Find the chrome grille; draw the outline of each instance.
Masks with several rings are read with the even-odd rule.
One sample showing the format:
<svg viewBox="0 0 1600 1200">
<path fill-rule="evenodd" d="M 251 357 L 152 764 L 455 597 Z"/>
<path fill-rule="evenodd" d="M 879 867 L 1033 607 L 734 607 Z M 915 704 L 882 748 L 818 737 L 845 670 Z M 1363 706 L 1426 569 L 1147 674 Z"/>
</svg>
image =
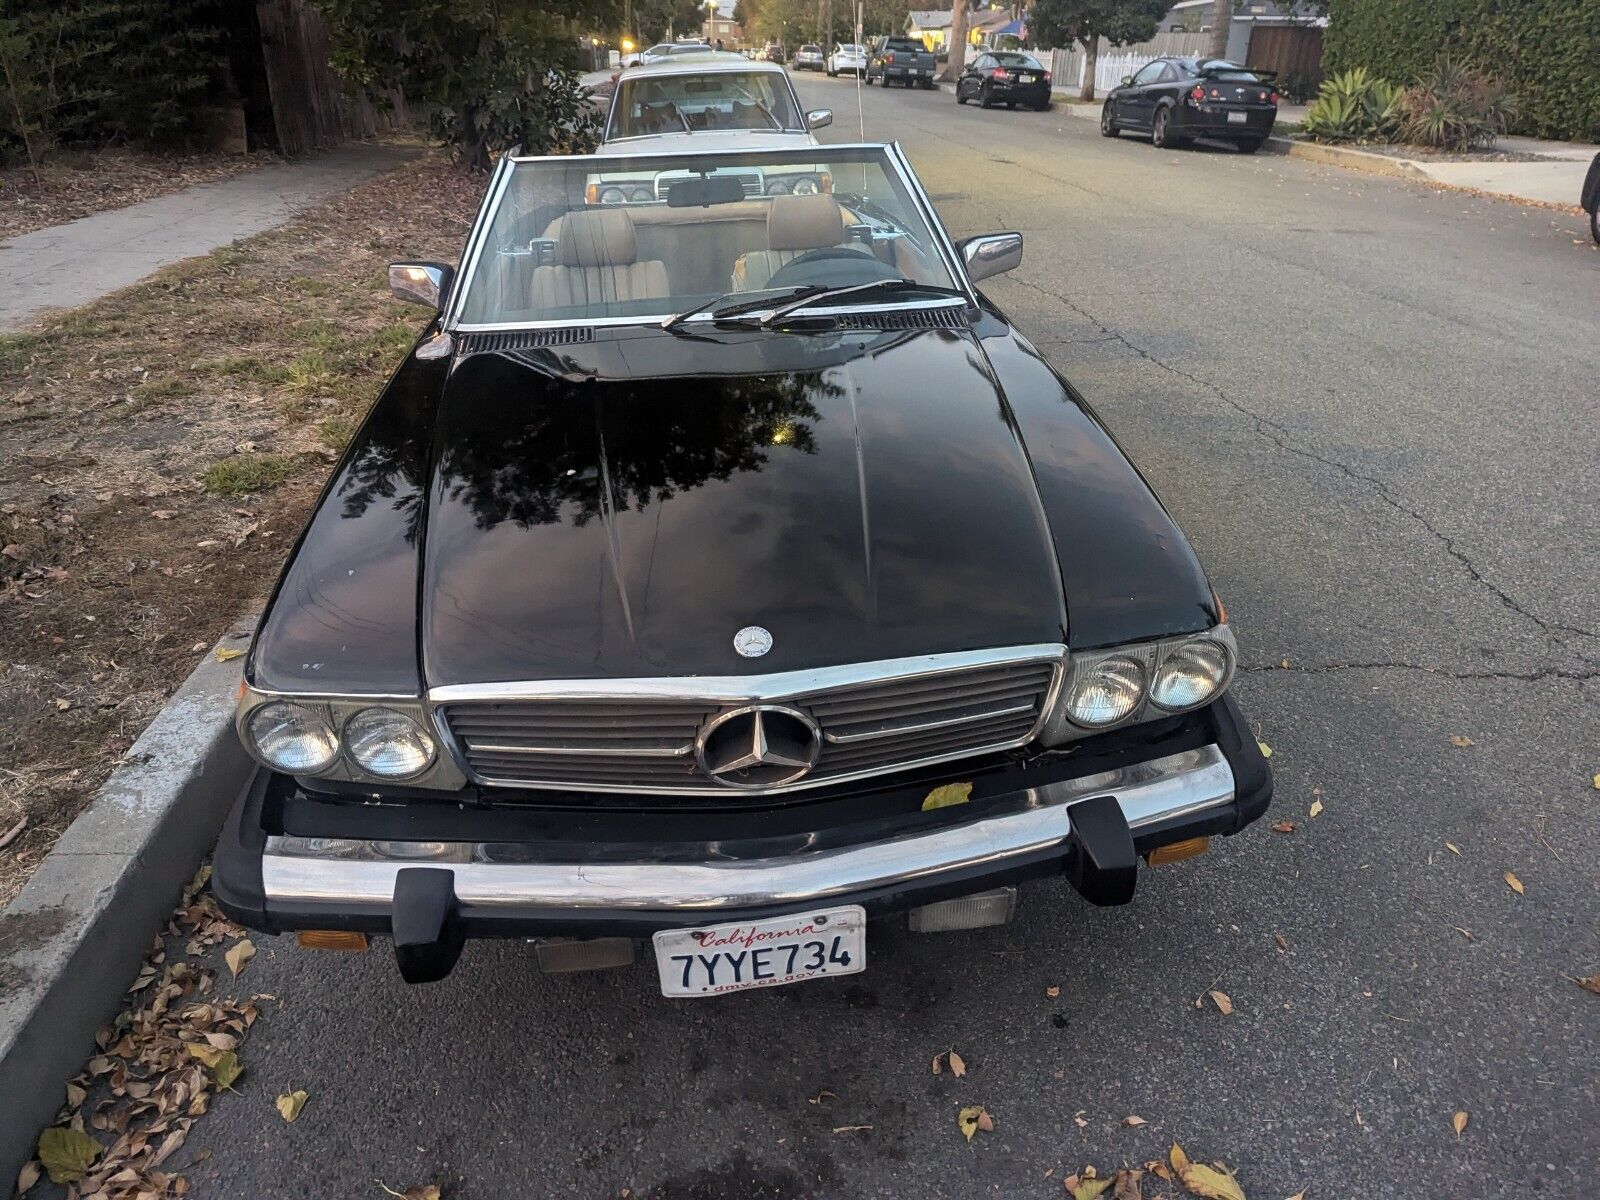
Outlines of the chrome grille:
<svg viewBox="0 0 1600 1200">
<path fill-rule="evenodd" d="M 639 694 L 627 695 L 628 681 L 588 681 L 593 690 L 613 691 L 613 695 L 538 695 L 534 684 L 527 695 L 460 696 L 475 690 L 494 693 L 494 687 L 445 689 L 437 709 L 472 777 L 483 783 L 579 790 L 740 795 L 706 775 L 697 764 L 696 738 L 711 717 L 755 699 L 778 702 L 809 714 L 822 729 L 822 749 L 816 765 L 802 780 L 768 789 L 779 793 L 1022 745 L 1032 736 L 1048 703 L 1061 661 L 1060 652 L 994 661 L 990 651 L 983 661 L 941 666 L 941 659 L 971 660 L 970 654 L 740 680 L 632 680 Z M 665 694 L 664 689 L 680 684 L 686 692 L 701 687 L 703 695 Z M 577 680 L 559 690 L 582 693 L 586 683 Z"/>
</svg>

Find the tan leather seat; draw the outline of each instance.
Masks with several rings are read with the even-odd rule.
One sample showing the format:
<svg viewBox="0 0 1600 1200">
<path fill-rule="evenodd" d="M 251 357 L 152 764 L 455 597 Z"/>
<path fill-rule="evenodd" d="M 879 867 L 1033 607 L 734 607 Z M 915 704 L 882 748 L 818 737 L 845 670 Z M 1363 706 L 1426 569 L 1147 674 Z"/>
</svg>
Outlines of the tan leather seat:
<svg viewBox="0 0 1600 1200">
<path fill-rule="evenodd" d="M 667 298 L 671 293 L 665 265 L 661 260 L 638 261 L 634 223 L 624 210 L 571 211 L 554 222 L 548 235 L 554 237 L 556 264 L 537 267 L 532 278 L 532 305 L 537 310 Z"/>
<path fill-rule="evenodd" d="M 767 216 L 768 250 L 751 250 L 736 260 L 732 273 L 733 290 L 756 290 L 768 286 L 772 275 L 787 263 L 812 250 L 846 245 L 846 231 L 842 211 L 832 196 L 819 193 L 807 196 L 777 196 L 772 199 Z"/>
</svg>

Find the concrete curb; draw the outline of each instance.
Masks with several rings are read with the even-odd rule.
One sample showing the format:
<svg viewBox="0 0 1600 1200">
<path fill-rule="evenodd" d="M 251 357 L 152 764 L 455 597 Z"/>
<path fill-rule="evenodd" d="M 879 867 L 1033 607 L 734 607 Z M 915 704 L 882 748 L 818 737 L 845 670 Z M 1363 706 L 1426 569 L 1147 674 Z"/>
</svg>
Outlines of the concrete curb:
<svg viewBox="0 0 1600 1200">
<path fill-rule="evenodd" d="M 1273 152 L 1308 161 L 1366 171 L 1371 173 L 1428 182 L 1437 182 L 1425 169 L 1413 161 L 1336 145 L 1327 145 L 1274 136 L 1268 138 L 1265 148 Z"/>
<path fill-rule="evenodd" d="M 116 1014 L 141 961 L 200 862 L 211 849 L 225 816 L 253 769 L 230 728 L 242 658 L 220 663 L 214 651 L 206 656 L 142 734 L 84 812 L 74 821 L 0 918 L 0 1095 L 6 1099 L 0 1126 L 0 1193 L 9 1194 L 12 1179 L 33 1153 L 38 1132 L 49 1124 L 64 1101 L 64 1085 L 93 1051 L 93 1033 Z M 237 622 L 216 649 L 244 650 L 255 620 Z"/>
</svg>

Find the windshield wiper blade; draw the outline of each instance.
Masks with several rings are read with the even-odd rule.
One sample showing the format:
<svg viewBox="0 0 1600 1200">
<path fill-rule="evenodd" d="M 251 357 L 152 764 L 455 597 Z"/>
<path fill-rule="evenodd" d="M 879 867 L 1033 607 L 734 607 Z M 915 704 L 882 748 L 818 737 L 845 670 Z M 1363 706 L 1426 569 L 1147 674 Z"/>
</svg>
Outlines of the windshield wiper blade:
<svg viewBox="0 0 1600 1200">
<path fill-rule="evenodd" d="M 778 296 L 763 295 L 760 299 L 748 300 L 722 307 L 731 297 L 746 294 L 738 292 L 725 293 L 663 319 L 660 324 L 662 329 L 672 330 L 691 317 L 715 309 L 714 317 L 718 319 L 760 309 L 781 301 L 785 298 L 796 298 L 827 290 L 824 285 L 812 284 L 789 289 L 782 289 Z"/>
<path fill-rule="evenodd" d="M 940 295 L 966 298 L 962 292 L 934 285 L 922 284 L 910 279 L 899 278 L 854 285 L 822 289 L 780 305 L 758 322 L 764 329 L 785 316 L 818 301 L 877 290 L 918 290 Z"/>
</svg>

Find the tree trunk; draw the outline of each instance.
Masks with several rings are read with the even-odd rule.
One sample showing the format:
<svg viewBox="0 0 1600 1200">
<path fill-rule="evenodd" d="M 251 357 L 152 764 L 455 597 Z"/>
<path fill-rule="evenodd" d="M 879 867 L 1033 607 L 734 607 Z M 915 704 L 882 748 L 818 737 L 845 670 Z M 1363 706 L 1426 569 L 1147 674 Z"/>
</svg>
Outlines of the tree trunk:
<svg viewBox="0 0 1600 1200">
<path fill-rule="evenodd" d="M 1226 59 L 1233 8 L 1232 0 L 1214 0 L 1213 7 L 1210 52 L 1209 56 L 1214 59 Z"/>
<path fill-rule="evenodd" d="M 1099 34 L 1092 31 L 1087 35 L 1079 39 L 1084 48 L 1085 55 L 1082 85 L 1080 91 L 1080 100 L 1092 102 L 1095 98 Z"/>
<path fill-rule="evenodd" d="M 823 0 L 823 33 L 822 48 L 825 56 L 831 54 L 834 42 L 833 25 L 833 11 L 832 0 Z"/>
<path fill-rule="evenodd" d="M 952 8 L 952 18 L 947 45 L 948 59 L 942 79 L 953 82 L 959 79 L 963 69 L 967 37 L 967 0 L 954 0 Z"/>
</svg>

